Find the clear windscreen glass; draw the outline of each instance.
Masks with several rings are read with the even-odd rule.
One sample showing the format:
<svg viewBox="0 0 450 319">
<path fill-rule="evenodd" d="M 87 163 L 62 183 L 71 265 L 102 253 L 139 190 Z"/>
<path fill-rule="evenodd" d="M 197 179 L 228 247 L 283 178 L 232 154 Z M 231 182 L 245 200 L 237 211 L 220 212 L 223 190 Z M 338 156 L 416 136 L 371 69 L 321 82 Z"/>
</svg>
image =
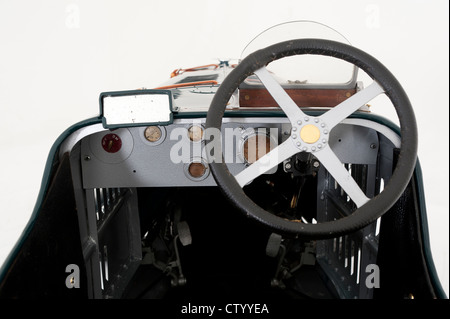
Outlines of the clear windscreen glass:
<svg viewBox="0 0 450 319">
<path fill-rule="evenodd" d="M 269 64 L 267 68 L 282 85 L 323 86 L 355 86 L 357 73 L 354 65 L 338 59 L 330 57 L 315 55 L 298 55 L 277 60 Z M 341 34 L 330 27 L 323 24 L 311 21 L 293 21 L 274 26 L 262 32 L 249 42 L 243 50 L 240 57 L 241 61 L 250 54 L 258 50 L 280 42 L 296 39 L 316 38 L 341 42 L 346 44 L 350 44 L 348 40 Z M 254 79 L 249 78 L 248 84 L 256 84 Z"/>
</svg>

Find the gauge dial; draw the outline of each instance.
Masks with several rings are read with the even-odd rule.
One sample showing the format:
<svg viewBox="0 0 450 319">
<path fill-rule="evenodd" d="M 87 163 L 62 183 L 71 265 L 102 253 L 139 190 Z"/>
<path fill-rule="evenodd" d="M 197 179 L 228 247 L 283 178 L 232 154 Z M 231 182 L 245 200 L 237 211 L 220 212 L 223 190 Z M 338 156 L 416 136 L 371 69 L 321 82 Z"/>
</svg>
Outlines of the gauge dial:
<svg viewBox="0 0 450 319">
<path fill-rule="evenodd" d="M 197 158 L 193 158 L 190 162 L 185 164 L 184 167 L 184 172 L 186 176 L 187 177 L 191 180 L 197 182 L 201 181 L 207 178 L 209 174 L 209 167 L 205 159 L 204 159 L 200 157 L 195 157 Z"/>
<path fill-rule="evenodd" d="M 188 134 L 191 141 L 196 142 L 202 140 L 203 136 L 203 129 L 201 126 L 197 125 L 192 125 L 188 130 Z"/>
<path fill-rule="evenodd" d="M 101 139 L 102 146 L 105 151 L 109 153 L 115 153 L 119 151 L 121 149 L 122 145 L 122 141 L 120 137 L 116 134 L 113 134 L 109 133 L 111 134 L 107 134 Z"/>
<path fill-rule="evenodd" d="M 200 162 L 194 162 L 190 164 L 188 168 L 188 171 L 191 176 L 195 178 L 199 178 L 203 176 L 205 174 L 206 170 L 206 168 L 204 164 Z"/>
<path fill-rule="evenodd" d="M 270 137 L 266 134 L 261 133 L 257 133 L 250 136 L 244 141 L 243 148 L 243 153 L 244 159 L 247 163 L 251 164 L 255 162 L 260 158 L 266 154 L 271 151 L 271 142 Z"/>
<path fill-rule="evenodd" d="M 157 126 L 150 126 L 146 128 L 144 132 L 144 135 L 147 141 L 152 142 L 156 142 L 160 140 L 162 136 L 162 132 L 160 128 Z"/>
</svg>

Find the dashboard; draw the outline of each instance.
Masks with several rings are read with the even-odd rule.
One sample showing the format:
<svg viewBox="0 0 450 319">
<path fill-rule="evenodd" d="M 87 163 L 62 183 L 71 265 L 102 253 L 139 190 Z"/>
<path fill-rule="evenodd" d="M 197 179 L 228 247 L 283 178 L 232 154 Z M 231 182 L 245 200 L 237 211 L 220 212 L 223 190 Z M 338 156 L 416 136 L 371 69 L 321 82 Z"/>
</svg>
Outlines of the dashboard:
<svg viewBox="0 0 450 319">
<path fill-rule="evenodd" d="M 83 188 L 116 187 L 158 187 L 191 186 L 215 186 L 216 184 L 209 168 L 205 146 L 205 142 L 209 139 L 204 130 L 205 117 L 195 119 L 176 119 L 171 125 L 159 126 L 120 128 L 113 130 L 100 130 L 81 139 L 80 148 Z M 260 157 L 289 137 L 291 126 L 287 118 L 262 117 L 258 118 L 248 117 L 244 118 L 224 118 L 221 140 L 223 158 L 232 174 L 236 175 Z M 371 121 L 354 119 L 349 119 L 334 128 L 330 134 L 330 146 L 343 163 L 375 164 L 380 143 L 378 131 L 383 130 L 384 126 L 375 127 L 376 123 Z M 287 159 L 281 165 L 265 173 L 268 174 L 275 173 L 279 168 L 288 172 L 290 167 Z M 395 134 L 385 131 L 383 135 L 391 135 L 395 138 Z"/>
</svg>

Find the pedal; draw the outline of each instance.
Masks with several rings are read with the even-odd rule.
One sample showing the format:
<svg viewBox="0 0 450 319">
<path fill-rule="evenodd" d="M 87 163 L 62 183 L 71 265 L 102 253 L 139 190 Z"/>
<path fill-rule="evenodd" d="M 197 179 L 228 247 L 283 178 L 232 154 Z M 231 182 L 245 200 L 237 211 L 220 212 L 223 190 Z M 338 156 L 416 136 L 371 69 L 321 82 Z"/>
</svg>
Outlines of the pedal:
<svg viewBox="0 0 450 319">
<path fill-rule="evenodd" d="M 175 253 L 176 257 L 175 264 L 178 269 L 178 275 L 173 274 L 173 278 L 171 284 L 173 287 L 178 286 L 182 286 L 186 285 L 186 279 L 183 273 L 181 264 L 180 253 L 179 255 L 177 240 L 184 246 L 189 246 L 192 242 L 192 238 L 189 225 L 186 221 L 181 221 L 177 223 L 177 234 L 174 238 L 174 245 Z"/>
<path fill-rule="evenodd" d="M 281 235 L 274 233 L 272 233 L 269 238 L 266 247 L 266 255 L 273 258 L 277 257 L 281 247 L 282 237 Z"/>
<path fill-rule="evenodd" d="M 186 221 L 182 221 L 177 224 L 177 228 L 179 239 L 182 245 L 185 246 L 192 244 L 192 238 L 189 225 L 188 224 Z"/>
</svg>

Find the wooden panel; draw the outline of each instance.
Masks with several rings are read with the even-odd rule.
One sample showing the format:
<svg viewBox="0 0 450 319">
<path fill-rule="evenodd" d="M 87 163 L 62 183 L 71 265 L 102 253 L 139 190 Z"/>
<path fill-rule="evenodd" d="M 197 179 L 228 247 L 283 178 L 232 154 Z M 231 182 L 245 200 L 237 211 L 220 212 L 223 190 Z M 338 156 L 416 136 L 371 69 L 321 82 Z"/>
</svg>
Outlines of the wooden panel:
<svg viewBox="0 0 450 319">
<path fill-rule="evenodd" d="M 334 107 L 355 93 L 357 89 L 287 89 L 285 90 L 288 94 L 299 107 Z M 249 89 L 240 89 L 239 94 L 239 102 L 241 107 L 279 107 L 268 91 L 265 89 Z"/>
</svg>

